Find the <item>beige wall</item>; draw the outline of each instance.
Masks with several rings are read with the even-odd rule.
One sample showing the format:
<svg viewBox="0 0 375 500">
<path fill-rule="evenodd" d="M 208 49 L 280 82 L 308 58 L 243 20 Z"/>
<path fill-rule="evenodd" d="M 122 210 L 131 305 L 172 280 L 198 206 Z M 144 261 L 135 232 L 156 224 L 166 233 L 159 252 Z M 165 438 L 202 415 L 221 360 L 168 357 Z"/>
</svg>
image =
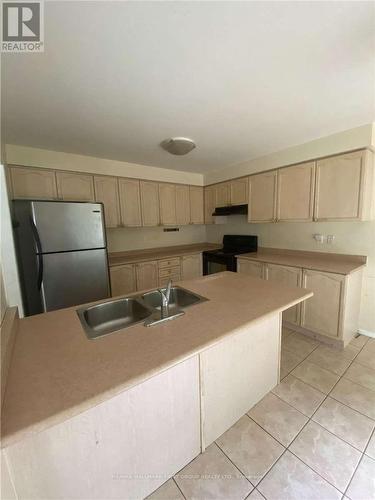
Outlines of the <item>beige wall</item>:
<svg viewBox="0 0 375 500">
<path fill-rule="evenodd" d="M 207 226 L 207 238 L 209 242 L 221 242 L 223 234 L 257 234 L 259 239 L 259 246 L 315 251 L 365 255 L 368 255 L 368 264 L 365 270 L 361 308 L 360 328 L 375 332 L 375 222 L 351 222 L 293 223 L 257 224 L 248 224 L 243 216 L 232 216 L 227 218 L 228 224 Z M 314 233 L 320 233 L 324 235 L 335 235 L 334 244 L 318 244 L 313 238 Z"/>
<path fill-rule="evenodd" d="M 181 226 L 179 232 L 164 232 L 162 227 L 127 228 L 109 229 L 107 231 L 108 248 L 109 252 L 113 252 L 167 246 L 180 245 L 196 243 L 200 243 L 206 241 L 206 228 L 202 225 L 190 225 L 186 226 Z"/>
</svg>

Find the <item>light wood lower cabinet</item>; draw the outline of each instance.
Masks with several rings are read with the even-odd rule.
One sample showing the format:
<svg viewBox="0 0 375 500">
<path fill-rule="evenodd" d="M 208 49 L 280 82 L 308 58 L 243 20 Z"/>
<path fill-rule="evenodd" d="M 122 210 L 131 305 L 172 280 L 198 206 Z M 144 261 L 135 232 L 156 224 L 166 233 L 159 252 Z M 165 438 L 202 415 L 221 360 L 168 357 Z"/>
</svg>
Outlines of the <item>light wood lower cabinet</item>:
<svg viewBox="0 0 375 500">
<path fill-rule="evenodd" d="M 143 226 L 158 226 L 160 223 L 159 200 L 159 190 L 158 183 L 146 181 L 140 181 L 141 204 L 142 210 L 142 214 Z"/>
<path fill-rule="evenodd" d="M 135 265 L 136 273 L 136 278 L 137 290 L 143 290 L 155 288 L 158 286 L 158 265 L 157 261 L 151 261 L 139 263 Z"/>
<path fill-rule="evenodd" d="M 120 178 L 119 181 L 120 209 L 121 207 L 121 222 L 123 226 L 130 227 L 138 227 L 142 226 L 141 206 L 140 189 L 140 181 L 136 179 L 124 179 Z"/>
<path fill-rule="evenodd" d="M 276 195 L 277 175 L 277 171 L 273 171 L 249 176 L 249 194 L 248 217 L 248 222 L 274 222 L 276 218 Z"/>
<path fill-rule="evenodd" d="M 176 201 L 176 225 L 188 225 L 190 222 L 190 193 L 189 186 L 185 185 L 176 185 L 175 189 Z"/>
<path fill-rule="evenodd" d="M 68 172 L 56 171 L 57 189 L 59 198 L 65 201 L 84 201 L 91 202 L 95 201 L 94 184 L 92 175 L 73 172 Z"/>
<path fill-rule="evenodd" d="M 10 174 L 12 194 L 13 198 L 48 199 L 52 200 L 57 199 L 57 189 L 55 171 L 39 168 L 19 167 L 13 166 L 9 168 Z"/>
<path fill-rule="evenodd" d="M 204 224 L 204 202 L 203 187 L 197 186 L 190 186 L 190 222 L 193 224 Z"/>
<path fill-rule="evenodd" d="M 200 419 L 199 360 L 195 356 L 79 414 L 2 450 L 6 457 L 18 499 L 36 500 L 43 499 L 86 499 L 99 500 L 138 499 L 145 498 L 197 456 L 201 451 Z"/>
<path fill-rule="evenodd" d="M 105 226 L 111 228 L 119 226 L 121 222 L 120 219 L 119 195 L 118 180 L 116 177 L 104 176 L 94 176 L 95 194 L 95 201 L 103 203 L 105 216 Z"/>
<path fill-rule="evenodd" d="M 159 184 L 160 224 L 165 226 L 168 225 L 176 225 L 176 186 L 173 184 L 169 184 L 165 183 L 163 184 Z"/>
<path fill-rule="evenodd" d="M 342 318 L 345 280 L 345 276 L 336 274 L 310 270 L 303 270 L 303 287 L 314 291 L 314 296 L 306 301 L 304 301 L 302 305 L 301 326 L 320 334 L 336 338 L 339 337 Z"/>
<path fill-rule="evenodd" d="M 110 275 L 112 296 L 124 295 L 132 293 L 137 290 L 136 282 L 135 265 L 133 264 L 125 264 L 127 265 L 113 266 L 110 269 Z"/>
<path fill-rule="evenodd" d="M 293 267 L 270 264 L 266 264 L 265 269 L 264 275 L 266 280 L 273 281 L 289 286 L 300 287 L 302 286 L 302 269 Z M 300 323 L 300 305 L 296 305 L 288 309 L 283 312 L 283 320 L 284 320 L 297 325 Z"/>
<path fill-rule="evenodd" d="M 246 274 L 259 278 L 264 278 L 264 265 L 263 263 L 255 262 L 249 260 L 237 258 L 237 272 Z"/>
<path fill-rule="evenodd" d="M 194 255 L 183 256 L 181 259 L 181 271 L 182 279 L 185 280 L 194 279 L 200 277 L 203 273 L 202 254 L 192 254 Z"/>
</svg>

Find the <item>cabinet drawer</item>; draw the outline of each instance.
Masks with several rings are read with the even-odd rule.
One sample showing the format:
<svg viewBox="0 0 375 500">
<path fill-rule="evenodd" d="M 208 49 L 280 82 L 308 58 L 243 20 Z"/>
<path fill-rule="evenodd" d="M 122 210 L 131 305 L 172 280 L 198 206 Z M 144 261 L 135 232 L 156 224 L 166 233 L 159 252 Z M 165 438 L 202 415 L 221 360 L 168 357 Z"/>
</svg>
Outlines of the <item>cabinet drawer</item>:
<svg viewBox="0 0 375 500">
<path fill-rule="evenodd" d="M 166 277 L 173 275 L 180 275 L 180 266 L 176 266 L 176 267 L 161 269 L 159 269 L 159 278 Z"/>
<path fill-rule="evenodd" d="M 161 278 L 159 278 L 159 287 L 162 287 L 167 286 L 170 280 L 174 283 L 180 281 L 181 279 L 180 275 L 170 275 L 172 276 Z"/>
<path fill-rule="evenodd" d="M 167 268 L 176 267 L 180 265 L 180 259 L 178 258 L 172 258 L 170 259 L 160 260 L 158 263 L 159 269 Z"/>
</svg>

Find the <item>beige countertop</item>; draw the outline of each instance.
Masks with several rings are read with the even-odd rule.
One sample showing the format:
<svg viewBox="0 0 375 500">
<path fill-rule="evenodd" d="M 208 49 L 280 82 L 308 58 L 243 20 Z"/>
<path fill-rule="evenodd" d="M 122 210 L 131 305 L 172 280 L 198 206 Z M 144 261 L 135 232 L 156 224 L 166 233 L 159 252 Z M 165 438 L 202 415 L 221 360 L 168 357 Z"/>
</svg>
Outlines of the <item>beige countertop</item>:
<svg viewBox="0 0 375 500">
<path fill-rule="evenodd" d="M 359 255 L 349 255 L 329 253 L 301 251 L 294 250 L 263 248 L 259 248 L 257 252 L 238 255 L 238 258 L 261 262 L 270 263 L 289 266 L 334 273 L 346 275 L 356 271 L 366 265 L 367 257 Z"/>
<path fill-rule="evenodd" d="M 166 259 L 196 253 L 200 253 L 207 250 L 217 249 L 222 247 L 222 244 L 204 243 L 200 243 L 198 244 L 182 245 L 178 246 L 164 247 L 130 251 L 109 253 L 108 259 L 110 267 L 118 265 L 149 261 L 154 260 Z"/>
<path fill-rule="evenodd" d="M 39 432 L 82 412 L 214 345 L 246 325 L 250 326 L 270 314 L 281 311 L 312 296 L 311 292 L 305 289 L 290 287 L 240 274 L 224 272 L 181 283 L 184 287 L 205 297 L 209 300 L 187 308 L 184 315 L 175 320 L 148 328 L 139 324 L 110 335 L 94 340 L 88 340 L 80 324 L 75 307 L 29 317 L 20 320 L 8 378 L 2 417 L 2 446 L 7 446 L 31 434 Z"/>
</svg>

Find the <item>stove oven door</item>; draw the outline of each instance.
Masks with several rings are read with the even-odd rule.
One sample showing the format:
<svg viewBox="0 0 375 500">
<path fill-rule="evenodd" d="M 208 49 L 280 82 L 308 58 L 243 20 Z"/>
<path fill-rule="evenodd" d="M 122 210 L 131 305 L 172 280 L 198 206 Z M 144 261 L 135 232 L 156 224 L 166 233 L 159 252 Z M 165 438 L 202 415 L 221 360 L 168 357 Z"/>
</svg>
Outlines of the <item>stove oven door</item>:
<svg viewBox="0 0 375 500">
<path fill-rule="evenodd" d="M 207 252 L 208 253 L 203 253 L 203 274 L 206 275 L 220 272 L 225 271 L 236 271 L 236 258 L 233 256 L 229 256 L 217 255 L 213 253 L 212 254 Z"/>
</svg>

